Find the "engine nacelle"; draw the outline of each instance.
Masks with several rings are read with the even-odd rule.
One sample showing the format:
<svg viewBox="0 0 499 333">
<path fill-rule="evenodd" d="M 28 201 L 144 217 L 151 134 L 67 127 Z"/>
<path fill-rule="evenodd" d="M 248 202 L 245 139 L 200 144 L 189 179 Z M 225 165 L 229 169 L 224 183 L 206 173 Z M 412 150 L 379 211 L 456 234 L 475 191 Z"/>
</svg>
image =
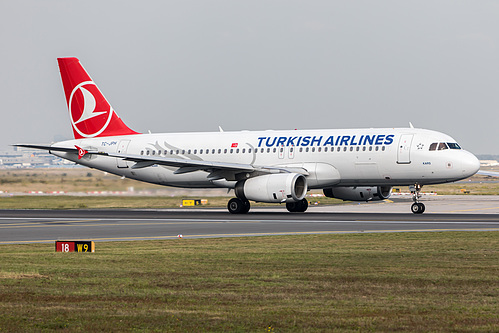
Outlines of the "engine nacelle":
<svg viewBox="0 0 499 333">
<path fill-rule="evenodd" d="M 301 200 L 305 197 L 307 190 L 307 184 L 305 176 L 297 173 L 283 173 L 281 174 L 272 174 L 259 176 L 240 181 L 236 184 L 235 191 L 236 196 L 242 199 L 252 200 L 258 202 L 276 203 L 285 202 L 296 202 Z"/>
<path fill-rule="evenodd" d="M 388 186 L 379 186 L 375 187 L 341 187 L 327 188 L 322 191 L 326 197 L 341 199 L 347 201 L 378 201 L 386 199 L 390 197 L 392 189 L 392 187 Z"/>
</svg>

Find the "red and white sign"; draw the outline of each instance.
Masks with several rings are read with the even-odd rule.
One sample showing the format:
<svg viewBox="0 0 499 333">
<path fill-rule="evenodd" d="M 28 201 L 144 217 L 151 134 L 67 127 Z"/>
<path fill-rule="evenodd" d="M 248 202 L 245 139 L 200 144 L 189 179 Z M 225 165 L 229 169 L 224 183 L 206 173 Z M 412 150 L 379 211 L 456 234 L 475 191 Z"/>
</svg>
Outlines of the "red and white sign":
<svg viewBox="0 0 499 333">
<path fill-rule="evenodd" d="M 232 143 L 231 148 L 237 148 L 238 147 L 238 143 Z"/>
</svg>

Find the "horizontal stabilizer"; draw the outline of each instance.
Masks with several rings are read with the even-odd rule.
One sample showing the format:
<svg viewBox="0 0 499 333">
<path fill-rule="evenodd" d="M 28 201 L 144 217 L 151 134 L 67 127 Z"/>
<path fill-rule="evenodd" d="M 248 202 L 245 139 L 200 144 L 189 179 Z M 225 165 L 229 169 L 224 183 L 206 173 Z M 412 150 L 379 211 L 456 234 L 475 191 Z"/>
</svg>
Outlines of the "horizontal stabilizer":
<svg viewBox="0 0 499 333">
<path fill-rule="evenodd" d="M 48 145 L 28 144 L 15 144 L 11 146 L 20 147 L 35 149 L 65 152 L 78 152 L 78 150 L 75 146 L 75 148 L 57 147 Z"/>
</svg>

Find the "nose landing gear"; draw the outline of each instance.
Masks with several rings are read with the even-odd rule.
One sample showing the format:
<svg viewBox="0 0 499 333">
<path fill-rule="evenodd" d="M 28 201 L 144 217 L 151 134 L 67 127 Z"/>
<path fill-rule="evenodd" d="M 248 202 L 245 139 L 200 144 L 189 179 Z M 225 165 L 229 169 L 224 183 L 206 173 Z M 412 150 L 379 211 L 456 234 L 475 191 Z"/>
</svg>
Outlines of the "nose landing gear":
<svg viewBox="0 0 499 333">
<path fill-rule="evenodd" d="M 419 202 L 419 200 L 421 196 L 421 191 L 422 185 L 418 184 L 414 184 L 416 185 L 410 187 L 412 195 L 412 198 L 414 202 L 411 206 L 411 211 L 415 214 L 422 214 L 425 210 L 425 206 L 423 203 Z"/>
</svg>

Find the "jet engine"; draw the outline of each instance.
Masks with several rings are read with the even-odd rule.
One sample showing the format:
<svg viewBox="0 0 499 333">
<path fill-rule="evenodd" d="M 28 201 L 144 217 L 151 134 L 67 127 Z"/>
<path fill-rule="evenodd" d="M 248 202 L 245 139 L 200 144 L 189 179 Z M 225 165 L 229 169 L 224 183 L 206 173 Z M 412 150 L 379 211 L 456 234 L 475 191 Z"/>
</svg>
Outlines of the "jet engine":
<svg viewBox="0 0 499 333">
<path fill-rule="evenodd" d="M 235 193 L 238 198 L 243 199 L 252 200 L 258 202 L 276 203 L 287 202 L 296 202 L 301 200 L 305 197 L 307 190 L 307 184 L 305 176 L 297 173 L 283 173 L 277 174 L 264 175 L 255 177 L 240 181 L 236 184 Z"/>
<path fill-rule="evenodd" d="M 341 199 L 345 201 L 378 201 L 386 199 L 390 197 L 392 189 L 392 187 L 388 186 L 378 186 L 376 187 L 343 187 L 325 188 L 323 192 L 326 197 Z"/>
</svg>

